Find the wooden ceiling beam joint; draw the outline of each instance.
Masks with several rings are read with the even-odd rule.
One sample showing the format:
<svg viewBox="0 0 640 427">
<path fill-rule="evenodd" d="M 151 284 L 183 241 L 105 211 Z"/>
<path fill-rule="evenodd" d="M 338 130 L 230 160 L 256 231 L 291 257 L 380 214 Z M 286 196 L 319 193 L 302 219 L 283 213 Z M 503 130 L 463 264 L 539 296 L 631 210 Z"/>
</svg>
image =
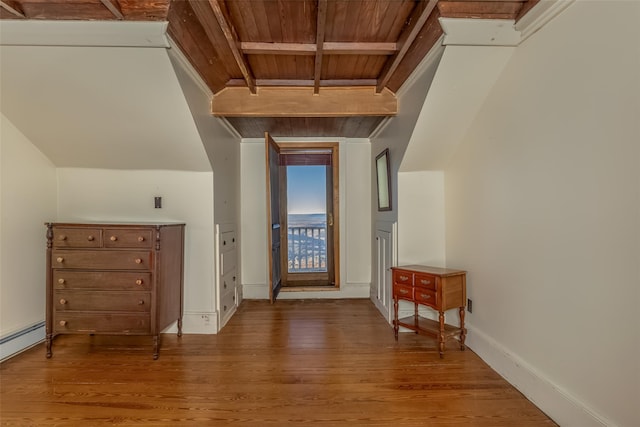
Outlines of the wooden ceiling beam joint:
<svg viewBox="0 0 640 427">
<path fill-rule="evenodd" d="M 427 4 L 423 7 L 416 6 L 410 18 L 409 23 L 398 39 L 398 50 L 387 62 L 380 75 L 376 88 L 376 93 L 381 93 L 384 88 L 399 65 L 427 20 L 437 5 L 439 0 L 429 0 Z"/>
<path fill-rule="evenodd" d="M 327 16 L 328 0 L 319 0 L 317 10 L 316 44 L 316 51 L 314 69 L 314 96 L 319 93 L 321 73 L 322 71 L 322 62 L 325 34 L 326 18 Z"/>
<path fill-rule="evenodd" d="M 117 5 L 117 0 L 100 0 L 103 5 L 119 20 L 124 20 L 125 18 L 118 4 Z"/>
<path fill-rule="evenodd" d="M 397 44 L 393 42 L 324 42 L 322 45 L 323 54 L 332 55 L 393 55 L 397 50 Z M 240 42 L 240 48 L 243 53 L 249 55 L 303 55 L 312 56 L 316 54 L 317 50 L 317 44 L 305 43 L 281 43 L 259 42 Z"/>
<path fill-rule="evenodd" d="M 256 87 L 313 87 L 316 81 L 312 80 L 283 79 L 256 79 Z M 377 80 L 375 79 L 328 79 L 319 81 L 320 87 L 345 87 L 368 86 L 376 86 Z M 227 87 L 246 87 L 246 82 L 242 79 L 229 79 L 226 84 Z"/>
<path fill-rule="evenodd" d="M 22 7 L 18 1 L 11 1 L 3 0 L 5 1 L 0 1 L 0 7 L 15 16 L 21 18 L 26 18 L 26 16 L 23 11 Z"/>
<path fill-rule="evenodd" d="M 209 0 L 209 3 L 224 35 L 228 43 L 232 53 L 243 76 L 247 83 L 247 86 L 253 95 L 256 93 L 255 79 L 251 70 L 242 52 L 239 47 L 240 43 L 236 30 L 226 17 L 219 0 Z"/>
</svg>

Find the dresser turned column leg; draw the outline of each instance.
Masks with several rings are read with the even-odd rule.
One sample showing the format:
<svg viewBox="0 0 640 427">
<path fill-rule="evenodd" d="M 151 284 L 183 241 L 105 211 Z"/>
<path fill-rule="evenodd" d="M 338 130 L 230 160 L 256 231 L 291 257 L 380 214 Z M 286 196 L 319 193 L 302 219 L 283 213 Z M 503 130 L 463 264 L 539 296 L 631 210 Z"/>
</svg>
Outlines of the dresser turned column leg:
<svg viewBox="0 0 640 427">
<path fill-rule="evenodd" d="M 177 336 L 180 337 L 182 336 L 182 318 L 179 318 L 177 321 L 177 327 L 178 329 Z"/>
<path fill-rule="evenodd" d="M 46 339 L 46 358 L 48 359 L 52 357 L 52 334 L 47 334 Z"/>
<path fill-rule="evenodd" d="M 460 307 L 459 309 L 460 325 L 460 347 L 461 351 L 464 351 L 466 347 L 465 345 L 466 333 L 466 329 L 464 325 L 465 317 L 465 307 Z"/>
<path fill-rule="evenodd" d="M 153 338 L 153 359 L 156 360 L 158 359 L 159 355 L 159 335 L 155 335 Z"/>
<path fill-rule="evenodd" d="M 439 325 L 440 329 L 439 336 L 439 354 L 440 358 L 444 358 L 445 345 L 444 324 L 444 312 L 440 312 L 439 315 Z"/>
</svg>

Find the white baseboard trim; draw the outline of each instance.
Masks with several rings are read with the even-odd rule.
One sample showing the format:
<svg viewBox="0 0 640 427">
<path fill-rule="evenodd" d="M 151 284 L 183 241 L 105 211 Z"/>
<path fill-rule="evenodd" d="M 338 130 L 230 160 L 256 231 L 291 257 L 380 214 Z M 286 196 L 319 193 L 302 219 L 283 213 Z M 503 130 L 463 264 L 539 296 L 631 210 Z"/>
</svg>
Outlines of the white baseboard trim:
<svg viewBox="0 0 640 427">
<path fill-rule="evenodd" d="M 43 321 L 29 326 L 0 338 L 0 361 L 3 361 L 24 351 L 44 341 L 45 337 L 45 322 Z"/>
<path fill-rule="evenodd" d="M 185 312 L 183 315 L 183 325 L 182 330 L 183 334 L 217 334 L 218 330 L 218 314 L 215 312 Z M 162 332 L 163 333 L 177 333 L 177 321 Z"/>
<path fill-rule="evenodd" d="M 468 332 L 466 344 L 483 360 L 551 418 L 561 426 L 600 427 L 617 427 L 613 422 L 597 414 L 574 396 L 562 388 L 486 334 L 472 326 L 467 326 Z"/>
</svg>

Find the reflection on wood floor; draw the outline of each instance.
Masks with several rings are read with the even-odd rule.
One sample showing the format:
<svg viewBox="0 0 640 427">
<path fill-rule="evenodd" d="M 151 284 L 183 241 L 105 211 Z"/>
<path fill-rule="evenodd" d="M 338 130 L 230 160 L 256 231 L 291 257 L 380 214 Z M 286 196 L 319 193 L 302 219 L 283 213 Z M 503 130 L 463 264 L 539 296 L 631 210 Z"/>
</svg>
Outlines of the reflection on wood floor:
<svg viewBox="0 0 640 427">
<path fill-rule="evenodd" d="M 401 334 L 396 343 L 392 329 L 369 300 L 301 300 L 279 301 L 272 305 L 265 301 L 245 301 L 224 329 L 218 335 L 163 335 L 159 360 L 152 360 L 151 337 L 59 336 L 54 341 L 52 359 L 46 359 L 44 345 L 39 345 L 5 362 L 0 365 L 0 415 L 3 426 L 93 426 L 106 425 L 129 426 L 425 426 L 555 426 L 551 420 L 469 350 L 462 352 L 451 342 L 443 359 L 439 358 L 434 339 L 409 333 Z"/>
</svg>

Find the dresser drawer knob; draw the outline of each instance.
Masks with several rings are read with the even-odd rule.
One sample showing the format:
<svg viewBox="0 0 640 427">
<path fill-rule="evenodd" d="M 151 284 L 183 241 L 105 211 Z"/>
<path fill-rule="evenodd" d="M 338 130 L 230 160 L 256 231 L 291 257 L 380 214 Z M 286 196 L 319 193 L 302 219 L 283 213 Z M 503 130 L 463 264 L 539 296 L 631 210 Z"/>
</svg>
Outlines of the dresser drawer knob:
<svg viewBox="0 0 640 427">
<path fill-rule="evenodd" d="M 61 235 L 57 238 L 61 241 L 63 241 L 67 240 L 67 236 L 65 235 Z"/>
<path fill-rule="evenodd" d="M 59 284 L 63 284 L 65 283 L 65 279 L 64 278 L 60 278 L 59 280 L 58 278 L 58 282 Z"/>
<path fill-rule="evenodd" d="M 91 235 L 90 234 L 87 238 L 88 241 L 94 241 L 95 239 L 95 237 Z"/>
<path fill-rule="evenodd" d="M 142 236 L 139 236 L 137 240 L 139 241 L 137 242 L 142 242 L 146 239 Z"/>
<path fill-rule="evenodd" d="M 143 280 L 141 279 L 137 279 L 135 282 L 136 285 L 141 285 L 143 284 Z"/>
<path fill-rule="evenodd" d="M 226 311 L 227 310 L 227 306 L 225 305 L 224 304 L 223 310 Z"/>
<path fill-rule="evenodd" d="M 64 320 L 60 320 L 62 321 L 59 321 L 59 325 L 62 326 L 64 326 L 68 323 Z"/>
<path fill-rule="evenodd" d="M 226 245 L 226 240 L 223 240 L 223 246 Z"/>
<path fill-rule="evenodd" d="M 62 305 L 64 305 L 68 302 L 64 299 L 60 299 L 59 303 Z"/>
<path fill-rule="evenodd" d="M 111 235 L 110 240 L 115 242 L 116 240 L 117 242 L 117 238 L 116 236 L 112 236 Z"/>
<path fill-rule="evenodd" d="M 224 282 L 223 287 L 225 289 L 227 289 L 227 285 L 225 280 Z"/>
<path fill-rule="evenodd" d="M 236 279 L 236 276 L 233 276 L 233 280 L 235 283 Z"/>
<path fill-rule="evenodd" d="M 431 297 L 431 295 L 425 294 L 421 294 L 422 298 L 426 299 L 430 299 Z"/>
<path fill-rule="evenodd" d="M 59 263 L 62 263 L 64 260 L 64 258 L 62 257 L 57 257 L 56 261 Z"/>
<path fill-rule="evenodd" d="M 142 264 L 142 259 L 138 258 L 136 258 L 135 261 L 136 264 Z"/>
<path fill-rule="evenodd" d="M 139 300 L 138 303 L 138 305 L 144 305 L 144 300 Z"/>
</svg>

